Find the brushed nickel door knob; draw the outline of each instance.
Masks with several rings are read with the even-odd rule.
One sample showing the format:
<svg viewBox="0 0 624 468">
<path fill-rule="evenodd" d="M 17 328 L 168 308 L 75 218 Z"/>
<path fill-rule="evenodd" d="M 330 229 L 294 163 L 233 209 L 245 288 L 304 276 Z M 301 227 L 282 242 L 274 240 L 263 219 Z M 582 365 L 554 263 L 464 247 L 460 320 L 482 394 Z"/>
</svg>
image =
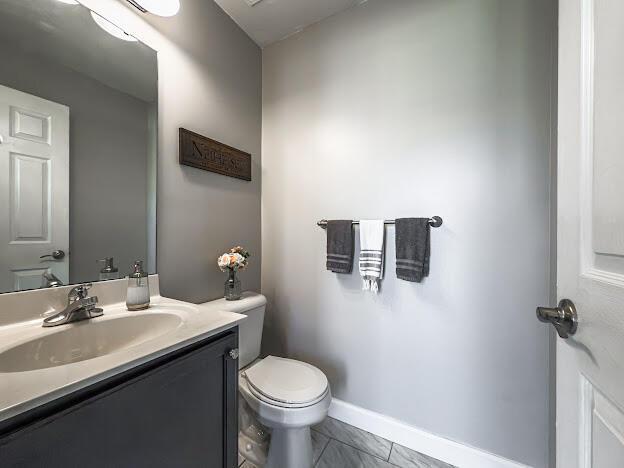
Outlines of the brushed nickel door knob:
<svg viewBox="0 0 624 468">
<path fill-rule="evenodd" d="M 54 250 L 51 254 L 39 256 L 40 259 L 48 258 L 52 258 L 55 260 L 60 260 L 64 258 L 66 253 L 62 250 Z"/>
<path fill-rule="evenodd" d="M 568 299 L 562 299 L 559 303 L 557 308 L 539 307 L 537 308 L 536 313 L 538 320 L 545 323 L 551 323 L 556 329 L 558 334 L 561 338 L 566 339 L 575 334 L 578 327 L 578 317 L 574 303 Z"/>
</svg>

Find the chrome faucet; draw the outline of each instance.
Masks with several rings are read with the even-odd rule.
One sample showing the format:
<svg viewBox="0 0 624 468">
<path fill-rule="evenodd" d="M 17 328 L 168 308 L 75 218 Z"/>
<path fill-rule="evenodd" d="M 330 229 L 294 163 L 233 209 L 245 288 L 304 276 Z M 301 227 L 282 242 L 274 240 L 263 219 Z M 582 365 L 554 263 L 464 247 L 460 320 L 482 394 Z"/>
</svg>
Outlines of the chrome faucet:
<svg viewBox="0 0 624 468">
<path fill-rule="evenodd" d="M 92 287 L 92 283 L 82 284 L 71 289 L 68 295 L 68 302 L 66 307 L 61 311 L 47 317 L 43 321 L 42 327 L 52 327 L 79 321 L 89 319 L 103 315 L 103 309 L 94 307 L 98 304 L 98 296 L 88 296 L 88 290 Z"/>
</svg>

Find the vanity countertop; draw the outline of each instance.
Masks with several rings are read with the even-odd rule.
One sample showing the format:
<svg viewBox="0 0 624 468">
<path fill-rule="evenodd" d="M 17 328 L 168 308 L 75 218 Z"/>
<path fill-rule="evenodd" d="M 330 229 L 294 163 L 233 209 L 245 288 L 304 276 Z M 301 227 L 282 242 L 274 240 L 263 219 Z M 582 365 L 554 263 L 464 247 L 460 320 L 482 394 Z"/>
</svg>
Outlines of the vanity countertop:
<svg viewBox="0 0 624 468">
<path fill-rule="evenodd" d="M 4 421 L 24 412 L 181 348 L 219 333 L 235 326 L 247 316 L 222 310 L 222 301 L 214 301 L 197 305 L 157 296 L 151 296 L 152 307 L 142 312 L 128 312 L 123 302 L 104 304 L 104 315 L 90 320 L 49 328 L 41 328 L 41 318 L 27 320 L 0 326 L 0 353 L 13 349 L 18 362 L 22 348 L 14 351 L 15 346 L 24 345 L 23 351 L 34 365 L 26 370 L 21 369 L 10 359 L 0 363 L 0 421 Z M 37 353 L 42 346 L 38 341 L 41 336 L 70 331 L 74 334 L 58 335 L 68 337 L 50 340 L 54 344 L 45 346 L 71 346 L 69 336 L 82 336 L 80 327 L 99 327 L 90 329 L 88 342 L 80 344 L 85 348 L 91 348 L 90 352 L 98 354 L 107 346 L 115 346 L 109 338 L 115 336 L 115 326 L 142 328 L 139 317 L 148 315 L 148 326 L 155 325 L 154 331 L 141 330 L 142 336 L 138 339 L 127 339 L 119 350 L 88 359 L 50 367 L 39 366 Z M 110 325 L 120 318 L 119 325 Z M 85 352 L 77 348 L 76 353 Z M 91 333 L 94 329 L 99 333 Z"/>
</svg>

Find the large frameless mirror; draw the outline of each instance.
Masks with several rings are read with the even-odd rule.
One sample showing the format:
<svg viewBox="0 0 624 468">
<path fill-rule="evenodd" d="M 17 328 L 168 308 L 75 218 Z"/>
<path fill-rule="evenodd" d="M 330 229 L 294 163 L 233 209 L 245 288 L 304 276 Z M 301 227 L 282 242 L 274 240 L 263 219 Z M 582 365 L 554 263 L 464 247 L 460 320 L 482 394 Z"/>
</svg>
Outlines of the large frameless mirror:
<svg viewBox="0 0 624 468">
<path fill-rule="evenodd" d="M 0 293 L 125 277 L 135 259 L 143 261 L 147 271 L 155 274 L 155 233 L 157 128 L 157 53 L 73 0 L 0 0 L 0 228 Z"/>
</svg>

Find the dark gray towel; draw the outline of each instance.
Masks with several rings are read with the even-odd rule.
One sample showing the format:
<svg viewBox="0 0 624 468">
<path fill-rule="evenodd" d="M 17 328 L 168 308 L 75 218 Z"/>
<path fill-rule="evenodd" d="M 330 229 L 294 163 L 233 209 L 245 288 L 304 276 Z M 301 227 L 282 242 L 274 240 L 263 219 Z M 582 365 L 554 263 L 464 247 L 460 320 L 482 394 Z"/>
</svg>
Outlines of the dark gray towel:
<svg viewBox="0 0 624 468">
<path fill-rule="evenodd" d="M 428 276 L 429 272 L 430 244 L 430 233 L 429 218 L 402 218 L 396 220 L 395 224 L 396 244 L 396 274 L 399 279 L 414 282 L 421 282 L 424 277 Z"/>
<path fill-rule="evenodd" d="M 352 269 L 354 250 L 354 240 L 353 235 L 352 220 L 332 220 L 327 222 L 327 269 L 336 273 L 351 273 Z"/>
</svg>

